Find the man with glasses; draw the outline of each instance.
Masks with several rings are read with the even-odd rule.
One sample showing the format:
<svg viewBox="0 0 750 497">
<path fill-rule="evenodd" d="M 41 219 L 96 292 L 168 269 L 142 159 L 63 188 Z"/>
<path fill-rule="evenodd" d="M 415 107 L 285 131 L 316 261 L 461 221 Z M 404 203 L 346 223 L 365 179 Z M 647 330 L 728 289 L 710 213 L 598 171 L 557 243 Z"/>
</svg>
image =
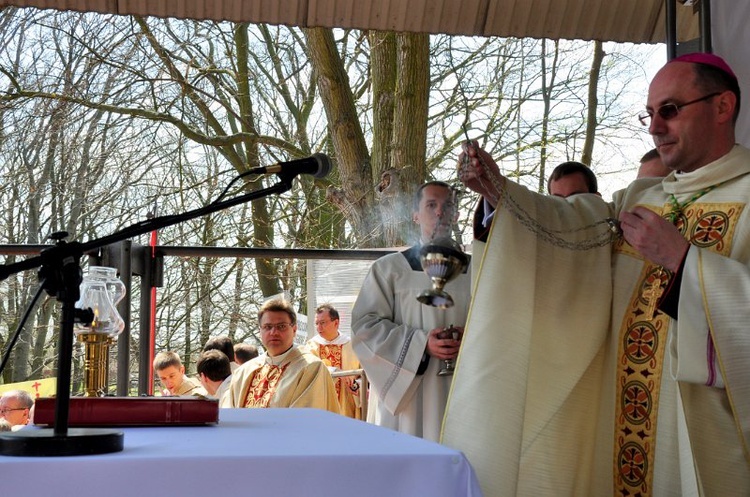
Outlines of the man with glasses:
<svg viewBox="0 0 750 497">
<path fill-rule="evenodd" d="M 318 358 L 305 349 L 299 348 L 293 343 L 297 328 L 296 313 L 290 303 L 282 299 L 273 299 L 264 303 L 258 312 L 258 319 L 262 344 L 265 349 L 264 353 L 239 367 L 233 374 L 228 393 L 222 400 L 222 407 L 272 408 L 285 407 L 306 407 L 324 409 L 338 414 L 340 410 L 332 377 L 324 363 Z"/>
<path fill-rule="evenodd" d="M 318 333 L 305 344 L 311 352 L 318 357 L 333 371 L 346 371 L 360 369 L 360 364 L 351 346 L 351 337 L 339 332 L 340 317 L 338 312 L 331 304 L 323 304 L 316 309 L 315 324 Z M 357 419 L 361 419 L 359 396 L 359 384 L 353 376 L 338 377 L 334 381 L 341 410 L 341 414 Z"/>
<path fill-rule="evenodd" d="M 609 204 L 593 196 L 574 196 L 566 204 L 536 194 L 503 177 L 491 156 L 470 142 L 459 158 L 461 179 L 467 186 L 500 204 L 482 264 L 443 429 L 442 443 L 464 451 L 477 472 L 485 495 L 615 495 L 619 496 L 750 495 L 750 256 L 750 150 L 735 143 L 735 124 L 740 106 L 739 84 L 733 71 L 719 56 L 693 53 L 673 59 L 657 72 L 649 88 L 646 109 L 641 116 L 665 165 L 673 172 L 661 181 L 635 181 Z M 617 218 L 621 233 L 609 244 L 605 229 Z M 566 245 L 539 236 L 550 232 L 565 238 Z"/>
<path fill-rule="evenodd" d="M 17 429 L 28 424 L 30 420 L 30 412 L 34 402 L 32 398 L 28 392 L 21 390 L 11 390 L 3 393 L 0 397 L 0 419 L 5 419 L 13 429 Z"/>
</svg>

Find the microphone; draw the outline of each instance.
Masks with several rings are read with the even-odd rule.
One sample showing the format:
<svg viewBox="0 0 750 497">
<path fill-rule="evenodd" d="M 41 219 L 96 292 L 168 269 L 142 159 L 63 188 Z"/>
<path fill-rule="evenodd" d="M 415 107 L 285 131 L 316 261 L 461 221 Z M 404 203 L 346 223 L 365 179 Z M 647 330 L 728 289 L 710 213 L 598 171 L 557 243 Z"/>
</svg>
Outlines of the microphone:
<svg viewBox="0 0 750 497">
<path fill-rule="evenodd" d="M 309 174 L 318 179 L 323 178 L 331 171 L 332 167 L 329 157 L 322 153 L 316 153 L 310 157 L 279 163 L 264 167 L 259 167 L 253 168 L 246 173 L 249 174 L 290 174 L 294 175 L 303 174 Z"/>
</svg>

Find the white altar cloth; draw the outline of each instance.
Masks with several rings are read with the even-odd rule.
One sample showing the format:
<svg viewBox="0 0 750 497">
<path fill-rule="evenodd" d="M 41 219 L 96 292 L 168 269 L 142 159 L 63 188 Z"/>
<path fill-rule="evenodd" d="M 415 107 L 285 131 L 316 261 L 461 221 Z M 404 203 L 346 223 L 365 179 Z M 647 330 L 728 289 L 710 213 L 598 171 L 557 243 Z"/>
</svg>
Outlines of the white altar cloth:
<svg viewBox="0 0 750 497">
<path fill-rule="evenodd" d="M 220 423 L 216 426 L 123 428 L 125 450 L 118 453 L 90 456 L 54 457 L 22 457 L 0 456 L 0 494 L 10 496 L 19 495 L 81 497 L 214 496 L 238 495 L 247 496 L 396 497 L 419 496 L 442 497 L 481 497 L 481 491 L 473 471 L 463 454 L 438 444 L 321 410 L 311 409 L 220 409 Z"/>
</svg>

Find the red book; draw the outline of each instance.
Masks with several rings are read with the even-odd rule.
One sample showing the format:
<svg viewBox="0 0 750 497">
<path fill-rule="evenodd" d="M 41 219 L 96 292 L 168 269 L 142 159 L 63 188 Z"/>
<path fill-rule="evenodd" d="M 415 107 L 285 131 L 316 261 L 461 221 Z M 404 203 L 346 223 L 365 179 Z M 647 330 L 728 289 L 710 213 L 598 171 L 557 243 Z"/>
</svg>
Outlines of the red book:
<svg viewBox="0 0 750 497">
<path fill-rule="evenodd" d="M 218 423 L 218 400 L 212 399 L 181 397 L 71 397 L 69 405 L 69 426 L 153 426 L 176 425 L 201 425 Z M 53 425 L 55 417 L 55 398 L 39 398 L 35 400 L 34 413 L 34 425 Z"/>
</svg>

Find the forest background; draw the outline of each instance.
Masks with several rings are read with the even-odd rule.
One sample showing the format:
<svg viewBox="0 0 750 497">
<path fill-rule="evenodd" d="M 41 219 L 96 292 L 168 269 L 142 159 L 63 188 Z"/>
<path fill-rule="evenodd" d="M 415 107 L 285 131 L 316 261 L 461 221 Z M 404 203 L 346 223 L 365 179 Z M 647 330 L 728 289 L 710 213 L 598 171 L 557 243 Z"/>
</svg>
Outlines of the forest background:
<svg viewBox="0 0 750 497">
<path fill-rule="evenodd" d="M 635 116 L 643 107 L 651 73 L 665 60 L 665 47 L 580 41 L 466 37 L 144 18 L 5 8 L 0 13 L 0 244 L 46 244 L 48 234 L 67 230 L 71 240 L 90 241 L 155 215 L 180 213 L 213 203 L 235 176 L 251 169 L 322 152 L 332 157 L 334 171 L 322 180 L 300 175 L 290 192 L 262 199 L 160 230 L 159 245 L 341 249 L 400 247 L 415 241 L 410 212 L 411 194 L 416 186 L 429 179 L 456 181 L 456 160 L 462 140 L 475 139 L 497 159 L 506 175 L 542 193 L 550 171 L 561 161 L 578 160 L 592 165 L 606 198 L 633 179 L 640 156 L 653 145 Z M 225 333 L 237 342 L 257 343 L 256 310 L 265 298 L 284 292 L 307 315 L 306 260 L 175 257 L 165 259 L 164 286 L 158 290 L 156 350 L 177 350 L 189 367 L 207 338 Z M 58 309 L 55 299 L 45 299 L 35 311 L 14 348 L 0 384 L 54 376 Z M 3 351 L 38 283 L 35 270 L 13 276 L 0 283 L 0 347 Z M 471 240 L 470 218 L 477 197 L 462 194 L 456 235 L 466 244 Z M 250 176 L 230 189 L 230 196 L 268 187 L 275 178 Z M 135 329 L 128 344 L 134 364 L 139 360 L 138 333 Z M 82 349 L 77 345 L 74 364 L 79 373 Z M 10 255 L 3 262 L 12 263 L 21 257 Z M 146 236 L 134 243 L 148 244 Z"/>
</svg>

